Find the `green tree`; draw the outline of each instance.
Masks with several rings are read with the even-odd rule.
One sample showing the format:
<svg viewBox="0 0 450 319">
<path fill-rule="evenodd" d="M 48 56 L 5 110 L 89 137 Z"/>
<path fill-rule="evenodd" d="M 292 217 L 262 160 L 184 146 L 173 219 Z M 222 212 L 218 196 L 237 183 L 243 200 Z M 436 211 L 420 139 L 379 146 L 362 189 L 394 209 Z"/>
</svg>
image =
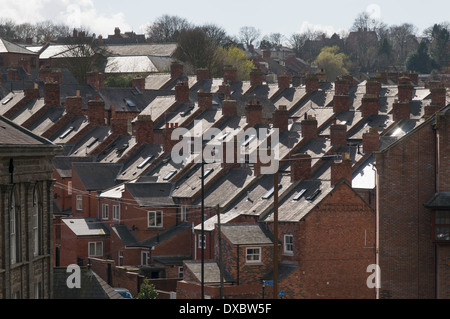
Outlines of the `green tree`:
<svg viewBox="0 0 450 319">
<path fill-rule="evenodd" d="M 240 81 L 248 80 L 250 77 L 250 73 L 255 67 L 252 61 L 248 60 L 245 51 L 238 47 L 233 45 L 229 46 L 231 47 L 225 48 L 219 47 L 216 51 L 215 57 L 215 61 L 214 65 L 212 69 L 212 75 L 222 77 L 224 66 L 229 65 L 237 68 L 237 80 Z"/>
<path fill-rule="evenodd" d="M 427 74 L 431 72 L 436 66 L 435 62 L 428 53 L 428 48 L 426 42 L 422 41 L 419 45 L 418 49 L 409 55 L 406 61 L 406 69 L 410 71 L 414 71 Z"/>
<path fill-rule="evenodd" d="M 436 62 L 440 68 L 448 67 L 450 63 L 450 33 L 449 29 L 444 26 L 439 24 L 435 24 L 432 31 L 433 43 L 432 42 L 431 54 L 433 58 Z"/>
<path fill-rule="evenodd" d="M 324 69 L 327 75 L 327 81 L 334 81 L 338 75 L 342 75 L 348 73 L 346 66 L 349 60 L 347 55 L 343 53 L 339 52 L 339 46 L 332 46 L 330 47 L 328 46 L 323 48 L 318 56 L 314 62 L 320 67 L 318 68 Z"/>
<path fill-rule="evenodd" d="M 137 296 L 136 295 L 136 299 L 155 299 L 158 297 L 158 293 L 154 285 L 149 282 L 149 279 L 145 278 L 144 281 L 141 285 L 140 290 Z"/>
</svg>

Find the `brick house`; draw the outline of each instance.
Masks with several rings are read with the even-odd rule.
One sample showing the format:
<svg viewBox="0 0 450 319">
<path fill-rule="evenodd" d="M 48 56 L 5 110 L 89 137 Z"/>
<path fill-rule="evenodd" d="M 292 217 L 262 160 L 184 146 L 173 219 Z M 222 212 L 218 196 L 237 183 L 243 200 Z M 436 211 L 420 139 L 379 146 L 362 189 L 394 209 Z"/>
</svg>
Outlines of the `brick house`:
<svg viewBox="0 0 450 319">
<path fill-rule="evenodd" d="M 376 159 L 378 203 L 378 256 L 381 275 L 381 287 L 379 291 L 379 298 L 411 298 L 418 299 L 449 298 L 448 280 L 449 266 L 447 257 L 449 249 L 448 238 L 449 180 L 449 162 L 450 112 L 447 107 L 432 116 L 408 134 L 382 151 L 375 153 Z"/>
<path fill-rule="evenodd" d="M 0 224 L 2 231 L 0 235 L 0 247 L 2 252 L 0 256 L 0 299 L 7 299 L 52 298 L 53 293 L 52 280 L 53 266 L 52 227 L 53 221 L 51 217 L 52 211 L 52 175 L 51 162 L 53 157 L 60 154 L 60 148 L 50 142 L 31 133 L 3 117 L 0 117 L 2 130 L 0 148 L 3 171 L 1 182 L 2 209 Z M 23 280 L 25 275 L 28 280 Z"/>
<path fill-rule="evenodd" d="M 38 54 L 27 49 L 19 45 L 10 42 L 0 38 L 0 67 L 16 67 L 20 66 L 24 68 L 27 73 L 31 73 L 31 68 L 36 68 L 39 64 L 39 58 Z"/>
</svg>

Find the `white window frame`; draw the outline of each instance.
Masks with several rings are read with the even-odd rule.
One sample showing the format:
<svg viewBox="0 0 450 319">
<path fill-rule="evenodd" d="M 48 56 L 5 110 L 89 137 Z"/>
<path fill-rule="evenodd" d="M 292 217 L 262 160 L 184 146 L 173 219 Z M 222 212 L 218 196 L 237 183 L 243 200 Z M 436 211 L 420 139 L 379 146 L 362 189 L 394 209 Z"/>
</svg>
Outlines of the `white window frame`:
<svg viewBox="0 0 450 319">
<path fill-rule="evenodd" d="M 261 263 L 261 254 L 262 252 L 261 247 L 247 247 L 246 250 L 246 263 Z M 257 253 L 255 252 L 248 252 L 251 251 L 257 251 Z M 257 259 L 253 259 L 256 257 L 257 257 Z"/>
<path fill-rule="evenodd" d="M 206 235 L 203 235 L 199 234 L 198 237 L 198 248 L 202 249 L 200 248 L 206 249 Z M 202 248 L 202 244 L 203 242 L 203 246 Z"/>
<path fill-rule="evenodd" d="M 102 204 L 102 219 L 106 220 L 109 219 L 109 204 Z"/>
<path fill-rule="evenodd" d="M 78 211 L 82 211 L 83 209 L 83 195 L 76 195 L 76 210 Z"/>
<path fill-rule="evenodd" d="M 150 228 L 159 228 L 163 227 L 163 211 L 157 210 L 159 211 L 148 211 L 147 214 L 147 227 Z M 155 220 L 154 221 L 154 224 L 150 224 L 151 219 Z M 158 224 L 158 215 L 160 215 L 160 221 Z M 151 215 L 153 215 L 153 218 L 151 218 Z"/>
<path fill-rule="evenodd" d="M 33 241 L 33 256 L 35 257 L 39 255 L 39 247 L 40 243 L 39 239 L 40 237 L 39 212 L 39 205 L 38 194 L 37 190 L 34 190 L 33 197 L 32 219 Z"/>
<path fill-rule="evenodd" d="M 123 261 L 124 257 L 123 255 L 123 251 L 119 250 L 118 255 L 118 266 L 123 266 Z"/>
<path fill-rule="evenodd" d="M 10 210 L 10 216 L 9 220 L 10 224 L 10 258 L 11 264 L 15 264 L 17 261 L 17 241 L 16 226 L 17 228 L 16 222 L 17 224 L 16 217 L 15 196 L 13 193 L 11 197 Z"/>
<path fill-rule="evenodd" d="M 180 208 L 180 219 L 182 222 L 186 222 L 187 220 L 187 206 L 182 205 Z"/>
<path fill-rule="evenodd" d="M 141 251 L 141 265 L 149 265 L 150 263 L 150 252 L 148 251 Z"/>
<path fill-rule="evenodd" d="M 184 277 L 184 270 L 183 266 L 179 266 L 178 269 L 178 277 L 179 279 L 183 279 Z"/>
<path fill-rule="evenodd" d="M 294 245 L 294 236 L 291 234 L 285 234 L 284 237 L 284 253 L 289 255 L 293 255 Z"/>
<path fill-rule="evenodd" d="M 113 205 L 112 207 L 113 217 L 112 215 L 113 220 L 120 220 L 120 205 Z"/>
<path fill-rule="evenodd" d="M 68 196 L 71 196 L 72 194 L 72 181 L 68 181 L 67 186 L 67 192 Z"/>
<path fill-rule="evenodd" d="M 91 257 L 99 257 L 103 256 L 103 243 L 102 241 L 99 241 L 95 242 L 88 242 L 88 256 Z M 91 245 L 94 245 L 94 252 L 91 251 Z M 99 254 L 99 250 L 101 251 Z"/>
</svg>

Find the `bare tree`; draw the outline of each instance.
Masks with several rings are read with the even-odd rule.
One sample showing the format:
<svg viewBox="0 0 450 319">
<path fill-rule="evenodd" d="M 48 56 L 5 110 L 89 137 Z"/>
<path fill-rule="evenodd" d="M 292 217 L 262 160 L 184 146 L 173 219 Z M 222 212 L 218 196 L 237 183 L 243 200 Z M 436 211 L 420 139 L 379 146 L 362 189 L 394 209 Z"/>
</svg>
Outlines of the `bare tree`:
<svg viewBox="0 0 450 319">
<path fill-rule="evenodd" d="M 256 40 L 260 38 L 261 34 L 260 30 L 255 28 L 256 27 L 249 26 L 245 26 L 240 28 L 239 35 L 239 39 L 245 44 L 247 48 L 255 42 Z"/>
<path fill-rule="evenodd" d="M 409 23 L 403 23 L 405 24 L 391 26 L 389 30 L 389 37 L 391 41 L 397 64 L 404 64 L 405 60 L 409 53 L 417 49 L 418 47 L 418 42 L 415 35 L 418 29 L 413 25 Z"/>
<path fill-rule="evenodd" d="M 172 16 L 166 14 L 156 19 L 155 22 L 147 27 L 147 33 L 149 38 L 151 42 L 158 43 L 162 43 L 177 42 L 178 38 L 182 31 L 192 28 L 192 26 L 186 19 L 176 16 Z"/>
</svg>

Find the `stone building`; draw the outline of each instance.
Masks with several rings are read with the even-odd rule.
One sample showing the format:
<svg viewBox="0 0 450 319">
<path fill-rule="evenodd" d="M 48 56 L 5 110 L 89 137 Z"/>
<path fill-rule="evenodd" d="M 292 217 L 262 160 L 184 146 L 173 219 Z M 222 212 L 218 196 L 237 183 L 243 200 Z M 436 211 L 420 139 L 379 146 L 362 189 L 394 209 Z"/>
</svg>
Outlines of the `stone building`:
<svg viewBox="0 0 450 319">
<path fill-rule="evenodd" d="M 59 153 L 59 148 L 47 140 L 36 136 L 5 118 L 0 116 L 0 194 L 1 198 L 0 221 L 0 299 L 17 299 L 43 298 L 48 299 L 52 297 L 52 275 L 53 271 L 52 236 L 52 158 Z"/>
</svg>

